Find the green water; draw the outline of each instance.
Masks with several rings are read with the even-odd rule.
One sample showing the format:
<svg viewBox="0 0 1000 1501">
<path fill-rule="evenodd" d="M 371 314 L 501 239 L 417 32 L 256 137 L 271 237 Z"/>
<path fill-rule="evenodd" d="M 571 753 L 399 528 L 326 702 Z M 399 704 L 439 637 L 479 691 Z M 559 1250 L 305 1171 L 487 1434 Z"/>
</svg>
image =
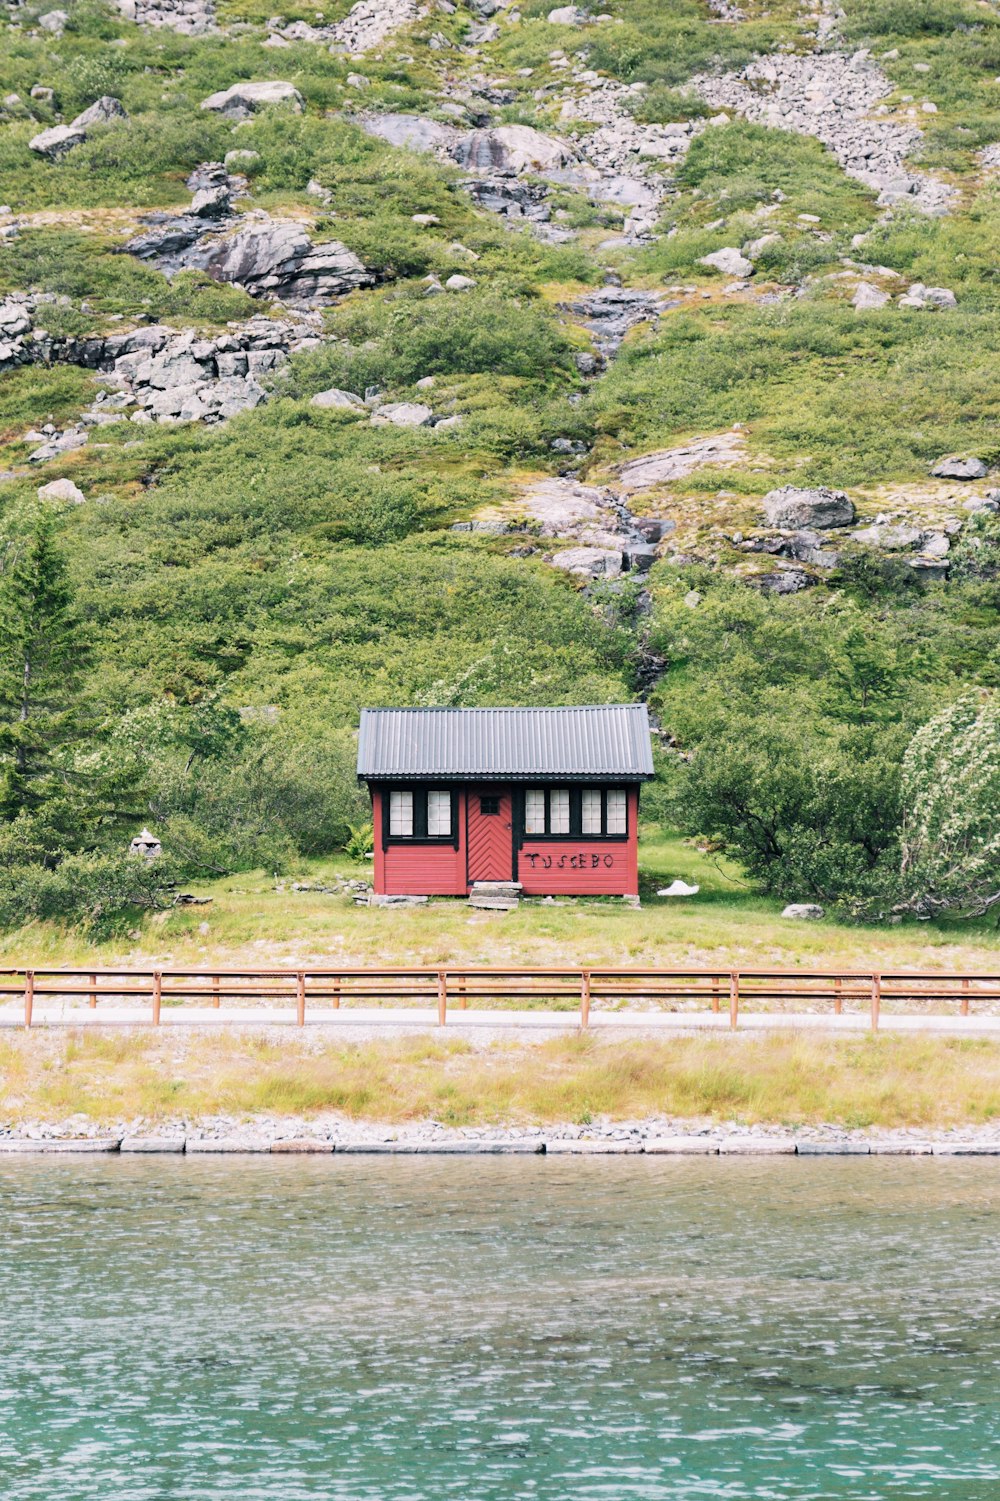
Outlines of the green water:
<svg viewBox="0 0 1000 1501">
<path fill-rule="evenodd" d="M 0 1163 L 0 1496 L 3 1501 L 315 1501 L 619 1501 L 688 1498 L 1000 1498 L 1000 1160 L 363 1159 L 14 1160 Z"/>
</svg>

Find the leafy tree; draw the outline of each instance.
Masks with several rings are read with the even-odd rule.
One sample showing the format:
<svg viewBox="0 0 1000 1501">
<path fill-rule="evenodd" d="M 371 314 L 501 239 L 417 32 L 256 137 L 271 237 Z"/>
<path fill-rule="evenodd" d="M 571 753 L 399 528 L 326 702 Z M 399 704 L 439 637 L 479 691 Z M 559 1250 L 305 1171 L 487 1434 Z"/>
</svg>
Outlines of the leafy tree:
<svg viewBox="0 0 1000 1501">
<path fill-rule="evenodd" d="M 949 911 L 980 917 L 1000 901 L 1000 695 L 967 694 L 930 720 L 914 736 L 903 760 L 902 789 L 904 812 L 901 872 L 902 906 L 926 917 Z"/>
</svg>

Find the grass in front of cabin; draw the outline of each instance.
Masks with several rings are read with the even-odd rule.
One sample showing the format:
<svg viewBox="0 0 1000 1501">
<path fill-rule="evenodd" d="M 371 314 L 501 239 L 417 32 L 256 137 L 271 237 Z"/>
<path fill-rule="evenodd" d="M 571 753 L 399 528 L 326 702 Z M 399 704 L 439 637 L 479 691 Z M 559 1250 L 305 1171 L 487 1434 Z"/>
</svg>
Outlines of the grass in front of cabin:
<svg viewBox="0 0 1000 1501">
<path fill-rule="evenodd" d="M 878 927 L 781 919 L 782 902 L 757 894 L 735 868 L 677 837 L 646 829 L 640 842 L 641 910 L 634 910 L 611 898 L 528 902 L 509 914 L 473 910 L 461 899 L 440 899 L 415 908 L 357 908 L 350 895 L 319 890 L 339 878 L 371 877 L 371 867 L 343 860 L 305 862 L 280 879 L 257 871 L 189 887 L 195 894 L 212 898 L 209 906 L 172 908 L 104 941 L 88 943 L 77 930 L 35 923 L 0 939 L 0 956 L 16 964 L 49 967 L 87 961 L 101 965 L 221 966 L 402 965 L 677 965 L 739 967 L 989 969 L 998 966 L 1000 933 L 983 925 L 928 923 Z M 701 889 L 693 898 L 660 898 L 654 893 L 677 877 Z"/>
<path fill-rule="evenodd" d="M 187 1122 L 223 1113 L 242 1119 L 256 1116 L 367 1119 L 398 1125 L 431 1119 L 448 1126 L 575 1123 L 657 1117 L 795 1126 L 829 1122 L 849 1127 L 943 1127 L 990 1122 L 1000 1116 L 1000 1045 L 994 1042 L 910 1037 L 816 1038 L 792 1034 L 768 1037 L 691 1037 L 618 1041 L 582 1034 L 532 1044 L 496 1043 L 480 1048 L 458 1039 L 431 1037 L 356 1043 L 289 1034 L 277 1040 L 260 1034 L 34 1032 L 8 1035 L 0 1043 L 0 1121 L 10 1124 L 80 1118 L 102 1124 Z"/>
</svg>

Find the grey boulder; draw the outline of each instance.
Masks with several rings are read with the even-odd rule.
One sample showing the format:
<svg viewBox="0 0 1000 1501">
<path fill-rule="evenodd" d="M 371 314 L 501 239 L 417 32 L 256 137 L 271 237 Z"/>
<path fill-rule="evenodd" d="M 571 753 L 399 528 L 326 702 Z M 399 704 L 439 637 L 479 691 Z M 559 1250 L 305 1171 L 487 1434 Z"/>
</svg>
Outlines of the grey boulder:
<svg viewBox="0 0 1000 1501">
<path fill-rule="evenodd" d="M 83 143 L 86 138 L 86 130 L 70 125 L 58 125 L 48 129 L 31 138 L 29 142 L 30 149 L 38 154 L 54 160 Z"/>
<path fill-rule="evenodd" d="M 890 300 L 889 294 L 867 282 L 862 281 L 858 285 L 851 300 L 854 307 L 857 311 L 877 310 L 883 308 Z"/>
<path fill-rule="evenodd" d="M 767 524 L 773 527 L 799 529 L 823 529 L 852 525 L 855 518 L 855 507 L 844 492 L 832 490 L 826 487 L 804 488 L 786 486 L 768 493 L 764 498 L 763 506 Z"/>
<path fill-rule="evenodd" d="M 621 551 L 591 547 L 576 547 L 567 549 L 553 555 L 550 561 L 554 567 L 575 575 L 592 578 L 617 578 L 622 571 L 623 557 Z"/>
<path fill-rule="evenodd" d="M 269 80 L 258 82 L 239 82 L 224 90 L 214 93 L 201 102 L 200 108 L 219 112 L 231 119 L 245 119 L 262 108 L 276 104 L 288 104 L 296 112 L 301 112 L 304 107 L 303 96 L 294 85 L 286 81 Z"/>
<path fill-rule="evenodd" d="M 337 388 L 331 388 L 314 394 L 310 399 L 310 405 L 322 409 L 343 409 L 357 411 L 364 411 L 364 404 L 362 398 L 356 394 Z"/>
<path fill-rule="evenodd" d="M 340 295 L 371 283 L 373 278 L 353 252 L 336 239 L 314 246 L 303 226 L 295 223 L 280 223 L 267 219 L 259 222 L 246 222 L 233 234 L 225 238 L 205 259 L 206 269 L 217 279 L 242 286 L 252 295 L 276 295 L 284 300 L 302 302 L 326 296 Z"/>
<path fill-rule="evenodd" d="M 933 477 L 962 480 L 972 480 L 985 478 L 988 474 L 988 467 L 979 457 L 969 456 L 950 456 L 939 460 L 932 470 Z"/>
<path fill-rule="evenodd" d="M 818 904 L 808 903 L 793 903 L 786 906 L 781 914 L 782 918 L 812 921 L 822 920 L 825 915 L 824 908 Z"/>
<path fill-rule="evenodd" d="M 906 550 L 917 546 L 920 542 L 923 534 L 919 529 L 902 525 L 876 524 L 852 533 L 852 540 L 862 545 L 890 551 Z"/>
<path fill-rule="evenodd" d="M 71 127 L 86 130 L 93 126 L 128 119 L 127 111 L 119 99 L 109 95 L 103 95 L 71 121 Z"/>
<path fill-rule="evenodd" d="M 375 409 L 370 420 L 373 425 L 392 425 L 406 427 L 420 427 L 429 425 L 433 417 L 433 410 L 424 404 L 400 402 L 384 404 Z"/>
<path fill-rule="evenodd" d="M 86 498 L 82 491 L 70 480 L 66 478 L 61 478 L 50 482 L 40 487 L 37 492 L 39 499 L 59 500 L 77 504 L 84 503 Z"/>
<path fill-rule="evenodd" d="M 711 253 L 699 259 L 698 264 L 717 270 L 727 275 L 742 278 L 752 276 L 754 269 L 753 262 L 743 255 L 738 248 L 728 247 Z"/>
</svg>

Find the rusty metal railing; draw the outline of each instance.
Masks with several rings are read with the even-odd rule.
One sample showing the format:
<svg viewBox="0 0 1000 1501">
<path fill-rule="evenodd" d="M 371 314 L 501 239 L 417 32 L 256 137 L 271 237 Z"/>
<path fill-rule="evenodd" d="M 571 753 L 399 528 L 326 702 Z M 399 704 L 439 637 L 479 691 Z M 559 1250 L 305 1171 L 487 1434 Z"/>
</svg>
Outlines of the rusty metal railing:
<svg viewBox="0 0 1000 1501">
<path fill-rule="evenodd" d="M 1000 1001 L 1000 971 L 943 973 L 876 970 L 803 970 L 706 968 L 452 966 L 232 969 L 102 968 L 87 965 L 77 969 L 0 967 L 0 999 L 23 1000 L 25 1028 L 33 1025 L 35 1004 L 46 999 L 85 1000 L 91 1010 L 104 1001 L 148 1001 L 150 1025 L 161 1025 L 163 1008 L 201 1002 L 218 1011 L 225 1002 L 284 1002 L 294 1005 L 296 1025 L 303 1026 L 309 1008 L 424 1002 L 444 1027 L 450 1006 L 463 1010 L 486 1003 L 537 1002 L 557 1011 L 578 1011 L 580 1027 L 589 1027 L 594 1009 L 680 1009 L 693 1003 L 720 1015 L 727 1010 L 730 1029 L 738 1028 L 741 1010 L 792 1003 L 842 1013 L 864 1009 L 872 1031 L 878 1031 L 883 1006 L 954 1005 L 959 1016 L 969 1016 L 976 1003 Z"/>
</svg>

